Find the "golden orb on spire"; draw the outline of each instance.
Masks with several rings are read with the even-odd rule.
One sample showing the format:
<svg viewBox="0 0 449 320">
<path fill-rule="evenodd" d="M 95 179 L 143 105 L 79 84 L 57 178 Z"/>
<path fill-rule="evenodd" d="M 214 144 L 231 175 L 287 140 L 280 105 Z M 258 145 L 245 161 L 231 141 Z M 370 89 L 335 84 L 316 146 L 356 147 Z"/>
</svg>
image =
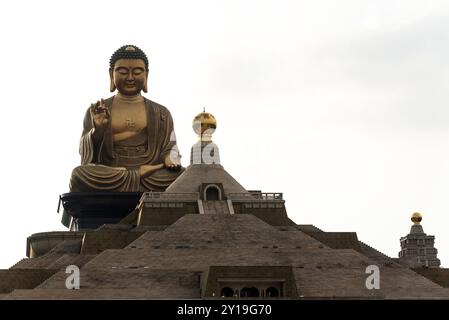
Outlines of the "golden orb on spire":
<svg viewBox="0 0 449 320">
<path fill-rule="evenodd" d="M 199 138 L 203 141 L 210 141 L 212 135 L 216 128 L 217 124 L 217 122 L 215 118 L 211 113 L 205 112 L 205 109 L 204 111 L 200 113 L 193 119 L 193 123 L 192 127 L 195 133 L 198 134 Z"/>
<path fill-rule="evenodd" d="M 420 224 L 420 223 L 422 220 L 422 214 L 418 212 L 416 212 L 412 214 L 411 221 L 416 225 Z"/>
</svg>

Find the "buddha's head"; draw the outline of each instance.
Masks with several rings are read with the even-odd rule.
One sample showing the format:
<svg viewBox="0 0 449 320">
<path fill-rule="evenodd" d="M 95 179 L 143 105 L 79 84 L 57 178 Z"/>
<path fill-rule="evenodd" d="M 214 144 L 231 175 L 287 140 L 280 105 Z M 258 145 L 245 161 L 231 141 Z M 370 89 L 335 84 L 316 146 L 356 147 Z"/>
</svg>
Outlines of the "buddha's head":
<svg viewBox="0 0 449 320">
<path fill-rule="evenodd" d="M 147 92 L 148 62 L 147 57 L 143 51 L 137 47 L 132 45 L 127 45 L 121 47 L 115 51 L 110 60 L 110 67 L 109 71 L 110 77 L 110 91 L 113 92 L 117 89 L 122 95 L 136 95 L 142 91 Z"/>
</svg>

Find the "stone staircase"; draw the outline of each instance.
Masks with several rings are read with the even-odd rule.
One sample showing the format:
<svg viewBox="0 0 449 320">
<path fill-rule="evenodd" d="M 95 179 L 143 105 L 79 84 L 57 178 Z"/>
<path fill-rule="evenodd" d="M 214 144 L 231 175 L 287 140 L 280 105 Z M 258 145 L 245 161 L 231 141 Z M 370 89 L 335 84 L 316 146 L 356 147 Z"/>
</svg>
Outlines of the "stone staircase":
<svg viewBox="0 0 449 320">
<path fill-rule="evenodd" d="M 206 214 L 230 214 L 227 202 L 224 200 L 218 201 L 220 200 L 216 200 L 212 201 L 203 201 L 203 206 L 205 215 Z"/>
</svg>

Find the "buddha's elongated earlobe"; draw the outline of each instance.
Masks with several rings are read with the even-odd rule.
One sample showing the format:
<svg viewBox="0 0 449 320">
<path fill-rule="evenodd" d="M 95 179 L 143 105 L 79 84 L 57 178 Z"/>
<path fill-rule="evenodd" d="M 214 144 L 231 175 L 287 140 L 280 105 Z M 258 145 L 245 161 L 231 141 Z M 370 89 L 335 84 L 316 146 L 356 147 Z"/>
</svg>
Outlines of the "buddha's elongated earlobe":
<svg viewBox="0 0 449 320">
<path fill-rule="evenodd" d="M 112 79 L 111 78 L 110 85 L 110 92 L 114 92 L 116 89 L 116 87 Z"/>
<path fill-rule="evenodd" d="M 114 92 L 116 89 L 116 88 L 113 77 L 113 73 L 112 69 L 109 70 L 110 80 L 110 92 Z"/>
<path fill-rule="evenodd" d="M 143 87 L 142 91 L 143 89 L 144 93 L 147 93 L 148 89 L 147 82 L 148 78 L 148 74 L 144 81 Z"/>
</svg>

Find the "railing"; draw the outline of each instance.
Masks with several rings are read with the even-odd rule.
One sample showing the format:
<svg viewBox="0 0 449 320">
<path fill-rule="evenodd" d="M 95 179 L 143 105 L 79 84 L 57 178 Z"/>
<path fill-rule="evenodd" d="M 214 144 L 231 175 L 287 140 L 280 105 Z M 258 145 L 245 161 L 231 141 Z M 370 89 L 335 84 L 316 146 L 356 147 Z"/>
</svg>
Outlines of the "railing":
<svg viewBox="0 0 449 320">
<path fill-rule="evenodd" d="M 184 201 L 188 200 L 193 201 L 200 199 L 200 195 L 199 192 L 187 193 L 179 193 L 157 192 L 146 192 L 142 195 L 142 199 L 144 202 L 157 200 L 155 201 L 159 201 L 172 200 Z M 283 200 L 283 193 L 253 193 L 231 193 L 227 194 L 227 198 L 231 200 L 252 201 L 279 201 Z"/>
<path fill-rule="evenodd" d="M 227 195 L 228 199 L 232 200 L 251 201 L 276 201 L 283 200 L 283 194 L 281 193 L 231 193 Z"/>
<path fill-rule="evenodd" d="M 157 192 L 145 192 L 142 196 L 142 198 L 144 202 L 148 201 L 161 200 L 163 201 L 168 200 L 191 201 L 195 201 L 199 199 L 199 194 L 198 192 L 190 193 L 179 193 Z"/>
</svg>

